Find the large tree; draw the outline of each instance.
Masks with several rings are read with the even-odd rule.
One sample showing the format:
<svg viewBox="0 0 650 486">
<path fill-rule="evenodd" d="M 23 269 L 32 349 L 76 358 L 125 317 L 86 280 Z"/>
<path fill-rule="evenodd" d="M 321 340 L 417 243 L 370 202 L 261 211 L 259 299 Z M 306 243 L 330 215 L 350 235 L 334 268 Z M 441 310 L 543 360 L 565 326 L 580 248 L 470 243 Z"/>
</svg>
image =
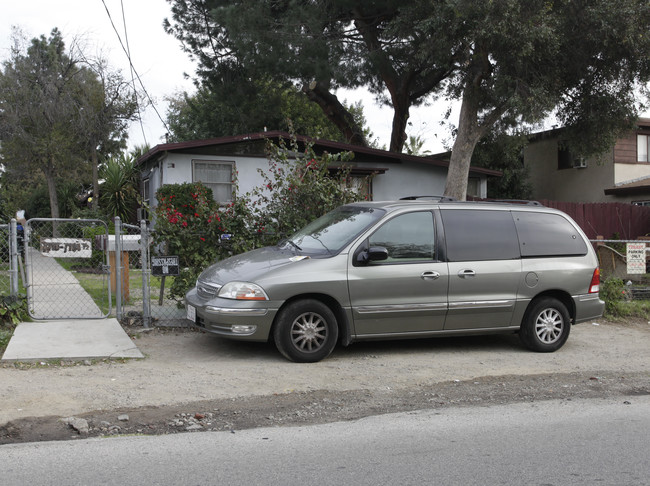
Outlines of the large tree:
<svg viewBox="0 0 650 486">
<path fill-rule="evenodd" d="M 115 79 L 120 77 L 109 77 L 108 71 L 90 63 L 74 41 L 67 50 L 61 33 L 56 27 L 47 38 L 43 36 L 33 39 L 26 49 L 20 49 L 20 39 L 15 36 L 14 48 L 9 59 L 3 62 L 0 73 L 0 154 L 5 171 L 14 181 L 25 180 L 23 173 L 41 172 L 47 184 L 52 218 L 60 217 L 57 186 L 60 181 L 87 178 L 96 165 L 96 150 L 114 151 L 124 144 L 126 129 L 125 121 L 133 117 L 135 112 L 134 102 Z"/>
<path fill-rule="evenodd" d="M 304 135 L 338 141 L 346 141 L 340 131 L 325 116 L 320 108 L 309 101 L 305 95 L 291 86 L 268 83 L 251 86 L 248 97 L 235 99 L 227 94 L 227 87 L 212 88 L 200 82 L 194 94 L 180 92 L 168 97 L 168 109 L 166 115 L 169 131 L 168 142 L 175 142 L 194 139 L 202 139 L 262 131 L 268 129 L 293 130 Z M 362 104 L 359 102 L 348 108 L 358 126 L 363 127 L 366 138 L 370 140 L 372 135 L 366 127 Z M 242 88 L 233 86 L 234 91 Z"/>
<path fill-rule="evenodd" d="M 504 131 L 513 126 L 540 121 L 551 114 L 573 129 L 582 151 L 601 150 L 631 123 L 639 109 L 634 100 L 635 89 L 649 80 L 648 0 L 556 0 L 538 3 L 525 0 L 495 0 L 480 2 L 473 0 L 358 0 L 167 0 L 172 4 L 173 22 L 167 22 L 167 30 L 179 38 L 200 63 L 199 76 L 208 76 L 221 62 L 235 62 L 276 79 L 293 81 L 326 111 L 345 133 L 355 134 L 353 125 L 346 127 L 346 115 L 334 94 L 337 88 L 365 87 L 394 109 L 390 150 L 401 151 L 410 107 L 442 94 L 461 104 L 445 194 L 464 200 L 471 156 L 478 141 L 491 130 Z"/>
<path fill-rule="evenodd" d="M 278 81 L 291 81 L 322 109 L 326 115 L 339 129 L 347 141 L 361 145 L 368 145 L 363 129 L 335 93 L 338 88 L 367 87 L 380 102 L 392 106 L 394 111 L 390 150 L 400 152 L 405 141 L 410 107 L 424 102 L 428 95 L 440 88 L 442 80 L 450 75 L 457 50 L 455 45 L 448 44 L 443 36 L 435 43 L 410 26 L 405 29 L 401 19 L 414 15 L 411 3 L 395 0 L 363 0 L 352 2 L 345 0 L 294 1 L 286 0 L 168 0 L 172 5 L 172 19 L 165 22 L 166 30 L 177 37 L 199 64 L 198 77 L 204 80 L 233 62 Z M 455 25 L 436 16 L 428 26 L 435 23 L 438 29 L 448 29 Z"/>
<path fill-rule="evenodd" d="M 572 148 L 583 155 L 598 153 L 611 146 L 622 131 L 629 129 L 636 118 L 640 105 L 635 98 L 636 89 L 650 80 L 649 3 L 644 0 L 555 0 L 551 2 L 530 2 L 523 0 L 498 0 L 487 2 L 461 0 L 456 3 L 457 21 L 464 25 L 463 40 L 465 47 L 464 62 L 458 65 L 448 87 L 450 96 L 461 101 L 460 115 L 451 157 L 445 194 L 464 200 L 472 152 L 479 140 L 491 131 L 503 131 L 509 128 L 539 121 L 553 113 L 569 129 Z"/>
</svg>

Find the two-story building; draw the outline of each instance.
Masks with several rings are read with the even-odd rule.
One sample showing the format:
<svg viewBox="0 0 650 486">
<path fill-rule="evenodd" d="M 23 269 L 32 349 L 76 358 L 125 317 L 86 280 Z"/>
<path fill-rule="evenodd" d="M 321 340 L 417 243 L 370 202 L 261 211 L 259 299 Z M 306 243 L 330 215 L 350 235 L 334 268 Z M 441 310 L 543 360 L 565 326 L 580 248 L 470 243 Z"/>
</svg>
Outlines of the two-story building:
<svg viewBox="0 0 650 486">
<path fill-rule="evenodd" d="M 644 118 L 638 120 L 636 130 L 619 139 L 611 150 L 599 155 L 585 159 L 573 156 L 565 147 L 562 128 L 538 133 L 532 136 L 528 145 L 524 151 L 524 163 L 528 170 L 534 199 L 544 199 L 571 202 L 624 202 L 642 205 L 650 205 L 650 119 Z"/>
</svg>

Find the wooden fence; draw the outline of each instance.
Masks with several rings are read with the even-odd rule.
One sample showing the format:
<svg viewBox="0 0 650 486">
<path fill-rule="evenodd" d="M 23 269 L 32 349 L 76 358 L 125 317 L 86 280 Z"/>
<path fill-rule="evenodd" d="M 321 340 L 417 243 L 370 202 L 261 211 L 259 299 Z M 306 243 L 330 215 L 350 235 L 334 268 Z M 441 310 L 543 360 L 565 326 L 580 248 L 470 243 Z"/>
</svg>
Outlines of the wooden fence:
<svg viewBox="0 0 650 486">
<path fill-rule="evenodd" d="M 650 235 L 650 206 L 640 206 L 624 203 L 575 203 L 544 200 L 539 201 L 543 206 L 559 209 L 573 218 L 586 234 L 589 239 L 595 239 L 599 235 L 609 239 L 633 240 L 640 236 Z"/>
</svg>

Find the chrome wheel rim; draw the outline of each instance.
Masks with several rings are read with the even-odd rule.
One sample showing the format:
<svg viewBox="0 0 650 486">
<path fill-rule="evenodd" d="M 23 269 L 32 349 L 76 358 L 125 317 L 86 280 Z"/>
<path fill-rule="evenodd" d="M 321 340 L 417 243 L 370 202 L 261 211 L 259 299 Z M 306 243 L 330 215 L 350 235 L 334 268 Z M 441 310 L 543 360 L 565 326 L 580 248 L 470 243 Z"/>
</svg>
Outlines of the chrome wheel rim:
<svg viewBox="0 0 650 486">
<path fill-rule="evenodd" d="M 327 337 L 327 328 L 326 323 L 323 317 L 316 313 L 310 312 L 299 315 L 293 322 L 291 328 L 291 338 L 294 346 L 299 350 L 305 352 L 311 352 L 318 351 L 325 344 Z"/>
<path fill-rule="evenodd" d="M 560 312 L 553 308 L 549 308 L 542 311 L 538 316 L 536 320 L 535 327 L 536 335 L 541 342 L 545 344 L 551 344 L 560 339 L 564 328 L 564 320 Z"/>
</svg>

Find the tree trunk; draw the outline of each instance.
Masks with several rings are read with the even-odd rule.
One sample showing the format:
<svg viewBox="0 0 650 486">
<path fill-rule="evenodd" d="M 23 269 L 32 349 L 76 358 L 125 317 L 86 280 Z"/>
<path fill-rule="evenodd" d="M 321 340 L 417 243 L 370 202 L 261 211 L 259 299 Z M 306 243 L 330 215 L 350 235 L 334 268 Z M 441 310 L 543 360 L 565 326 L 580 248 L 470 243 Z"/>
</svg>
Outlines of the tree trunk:
<svg viewBox="0 0 650 486">
<path fill-rule="evenodd" d="M 364 147 L 368 147 L 368 143 L 364 136 L 362 128 L 358 126 L 350 112 L 341 104 L 336 96 L 328 91 L 328 89 L 317 82 L 313 82 L 308 85 L 303 86 L 302 90 L 310 100 L 318 104 L 321 108 L 326 116 L 341 132 L 348 143 Z"/>
<path fill-rule="evenodd" d="M 407 137 L 406 134 L 406 127 L 409 117 L 409 112 L 410 104 L 407 96 L 394 95 L 396 96 L 392 96 L 393 110 L 393 116 L 391 136 L 389 151 L 394 152 L 401 153 Z"/>
<path fill-rule="evenodd" d="M 449 166 L 444 195 L 462 201 L 466 200 L 468 179 L 472 155 L 476 145 L 482 136 L 483 130 L 478 124 L 478 106 L 468 89 L 466 89 L 462 100 L 457 135 L 452 150 Z"/>
<path fill-rule="evenodd" d="M 98 170 L 98 159 L 97 150 L 94 146 L 91 153 L 92 169 L 93 184 L 92 205 L 92 209 L 97 210 L 99 206 L 99 193 Z"/>
<path fill-rule="evenodd" d="M 48 162 L 43 170 L 47 183 L 50 202 L 51 214 L 51 218 L 59 218 L 59 213 L 58 198 L 56 189 L 54 169 L 54 161 L 52 160 Z"/>
</svg>

